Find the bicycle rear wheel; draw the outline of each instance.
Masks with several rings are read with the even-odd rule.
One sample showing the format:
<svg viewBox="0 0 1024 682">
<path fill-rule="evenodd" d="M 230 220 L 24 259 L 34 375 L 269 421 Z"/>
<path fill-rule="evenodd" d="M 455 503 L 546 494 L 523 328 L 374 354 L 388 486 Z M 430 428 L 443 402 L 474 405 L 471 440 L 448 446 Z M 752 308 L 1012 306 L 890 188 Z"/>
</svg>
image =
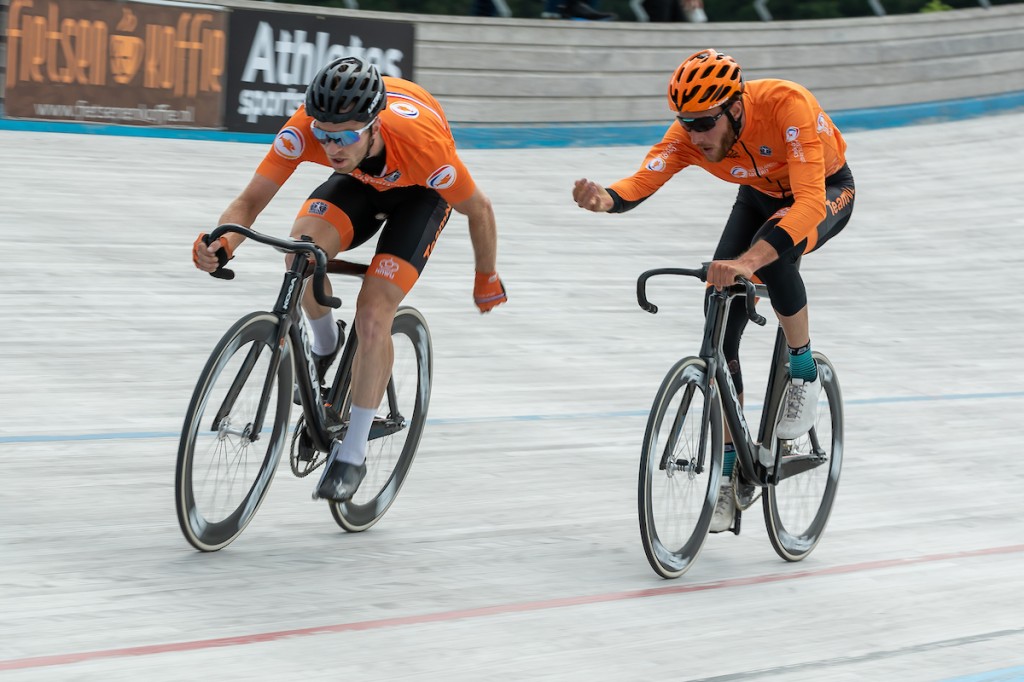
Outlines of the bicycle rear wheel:
<svg viewBox="0 0 1024 682">
<path fill-rule="evenodd" d="M 237 538 L 252 519 L 267 493 L 286 441 L 291 404 L 292 364 L 288 354 L 281 355 L 274 370 L 278 320 L 272 313 L 258 312 L 242 318 L 221 339 L 203 369 L 191 400 L 182 430 L 177 461 L 175 486 L 177 517 L 185 538 L 195 548 L 204 551 L 218 551 Z M 256 424 L 258 406 L 264 395 L 266 408 L 262 424 Z"/>
<path fill-rule="evenodd" d="M 432 350 L 429 330 L 422 314 L 412 307 L 400 307 L 397 312 L 392 328 L 392 340 L 394 347 L 394 361 L 390 380 L 371 429 L 366 461 L 367 474 L 354 496 L 344 503 L 330 502 L 332 517 L 347 532 L 358 532 L 366 530 L 375 524 L 392 505 L 408 475 L 420 441 L 429 403 L 432 373 Z M 350 388 L 345 387 L 341 393 L 347 397 L 341 402 L 342 421 L 348 422 Z M 357 343 L 353 330 L 351 343 Z M 351 381 L 349 375 L 343 380 Z"/>
<path fill-rule="evenodd" d="M 701 358 L 690 357 L 680 361 L 669 371 L 657 393 L 650 414 L 642 448 L 639 475 L 638 509 L 642 542 L 648 561 L 656 573 L 666 578 L 677 578 L 692 566 L 705 541 L 718 496 L 723 460 L 723 436 L 721 406 L 716 395 L 711 401 L 709 410 L 705 414 L 703 385 L 707 367 Z M 706 422 L 707 432 L 704 450 L 700 452 L 700 434 Z"/>
<path fill-rule="evenodd" d="M 763 508 L 768 535 L 774 549 L 785 561 L 798 561 L 806 557 L 818 544 L 828 522 L 837 491 L 841 470 L 843 450 L 843 409 L 841 393 L 834 367 L 824 355 L 814 352 L 821 383 L 817 420 L 813 428 L 801 438 L 791 441 L 776 441 L 776 447 L 783 449 L 780 465 L 782 478 L 777 485 L 767 487 L 763 498 Z"/>
</svg>

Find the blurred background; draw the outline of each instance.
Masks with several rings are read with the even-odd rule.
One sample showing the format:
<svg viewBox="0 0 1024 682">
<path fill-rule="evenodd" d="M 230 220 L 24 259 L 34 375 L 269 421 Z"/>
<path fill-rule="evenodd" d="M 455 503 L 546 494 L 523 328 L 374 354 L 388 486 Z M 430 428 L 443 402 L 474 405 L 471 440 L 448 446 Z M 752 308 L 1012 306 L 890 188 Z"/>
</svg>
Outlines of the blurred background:
<svg viewBox="0 0 1024 682">
<path fill-rule="evenodd" d="M 765 4 L 774 19 L 785 20 L 837 18 L 876 15 L 879 7 L 887 14 L 903 14 L 942 11 L 980 6 L 1010 4 L 1016 0 L 880 0 L 873 2 L 866 0 L 768 0 Z M 451 15 L 462 15 L 470 13 L 473 0 L 293 0 L 295 4 L 380 11 Z M 704 4 L 709 21 L 756 21 L 762 19 L 755 4 L 747 0 L 709 0 Z M 595 0 L 589 4 L 601 11 L 614 12 L 621 21 L 642 21 L 635 10 L 637 3 L 629 0 Z M 505 0 L 513 17 L 534 18 L 541 15 L 543 0 Z M 638 3 L 642 6 L 667 5 L 668 1 L 654 2 Z"/>
</svg>

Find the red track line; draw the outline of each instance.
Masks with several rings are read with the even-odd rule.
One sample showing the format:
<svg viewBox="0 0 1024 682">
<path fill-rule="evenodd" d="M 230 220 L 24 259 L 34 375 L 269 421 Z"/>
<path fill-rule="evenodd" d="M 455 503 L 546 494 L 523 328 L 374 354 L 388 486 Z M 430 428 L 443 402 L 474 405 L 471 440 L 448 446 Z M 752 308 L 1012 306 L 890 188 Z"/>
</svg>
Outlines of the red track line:
<svg viewBox="0 0 1024 682">
<path fill-rule="evenodd" d="M 288 638 L 353 631 L 372 630 L 436 622 L 445 622 L 503 614 L 537 611 L 583 605 L 773 583 L 812 577 L 837 575 L 941 561 L 1024 552 L 1024 544 L 899 559 L 882 560 L 817 569 L 730 579 L 690 585 L 678 585 L 593 595 L 559 598 L 514 604 L 508 604 L 304 628 L 182 642 L 33 657 L 0 661 L 0 671 L 63 665 L 93 660 L 153 655 L 162 653 L 190 651 L 274 641 Z"/>
</svg>

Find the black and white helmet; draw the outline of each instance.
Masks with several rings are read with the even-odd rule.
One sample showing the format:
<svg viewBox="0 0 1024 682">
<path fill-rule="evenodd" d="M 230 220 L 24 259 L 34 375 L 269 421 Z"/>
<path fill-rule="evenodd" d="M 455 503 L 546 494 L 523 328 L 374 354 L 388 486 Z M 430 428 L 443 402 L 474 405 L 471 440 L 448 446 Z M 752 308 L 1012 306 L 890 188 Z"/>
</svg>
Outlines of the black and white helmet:
<svg viewBox="0 0 1024 682">
<path fill-rule="evenodd" d="M 374 119 L 386 106 L 386 88 L 377 67 L 357 57 L 345 57 L 334 60 L 319 70 L 307 89 L 305 101 L 306 113 L 318 121 L 331 123 L 358 122 L 365 123 Z"/>
</svg>

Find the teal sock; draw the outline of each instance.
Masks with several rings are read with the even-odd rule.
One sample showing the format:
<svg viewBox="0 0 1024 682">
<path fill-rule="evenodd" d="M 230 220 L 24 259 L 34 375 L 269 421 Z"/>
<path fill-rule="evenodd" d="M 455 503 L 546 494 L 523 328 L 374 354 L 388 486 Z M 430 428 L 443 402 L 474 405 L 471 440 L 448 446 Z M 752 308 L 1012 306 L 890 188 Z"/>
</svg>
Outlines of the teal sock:
<svg viewBox="0 0 1024 682">
<path fill-rule="evenodd" d="M 731 443 L 724 445 L 723 476 L 724 479 L 730 479 L 733 470 L 736 454 L 735 446 Z"/>
<path fill-rule="evenodd" d="M 810 342 L 804 346 L 799 348 L 789 348 L 790 374 L 791 378 L 807 381 L 812 381 L 816 379 L 817 375 L 817 369 L 811 351 Z"/>
</svg>

